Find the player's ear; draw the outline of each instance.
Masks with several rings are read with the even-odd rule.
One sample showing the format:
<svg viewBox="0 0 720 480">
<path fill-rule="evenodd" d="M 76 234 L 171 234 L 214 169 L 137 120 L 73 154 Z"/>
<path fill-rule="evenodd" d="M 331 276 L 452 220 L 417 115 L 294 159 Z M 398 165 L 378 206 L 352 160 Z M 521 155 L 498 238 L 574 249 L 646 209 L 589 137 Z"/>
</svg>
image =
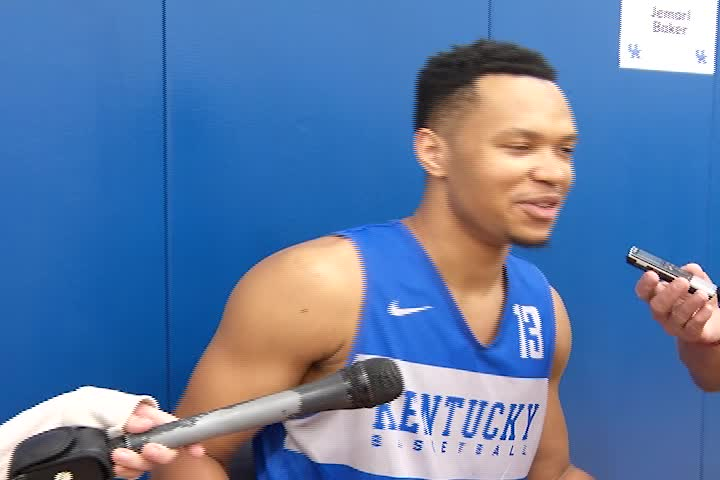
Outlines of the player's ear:
<svg viewBox="0 0 720 480">
<path fill-rule="evenodd" d="M 447 163 L 448 151 L 446 142 L 437 133 L 430 129 L 426 128 L 417 129 L 414 136 L 414 148 L 416 156 L 420 165 L 429 176 L 440 178 L 444 178 L 447 174 Z"/>
</svg>

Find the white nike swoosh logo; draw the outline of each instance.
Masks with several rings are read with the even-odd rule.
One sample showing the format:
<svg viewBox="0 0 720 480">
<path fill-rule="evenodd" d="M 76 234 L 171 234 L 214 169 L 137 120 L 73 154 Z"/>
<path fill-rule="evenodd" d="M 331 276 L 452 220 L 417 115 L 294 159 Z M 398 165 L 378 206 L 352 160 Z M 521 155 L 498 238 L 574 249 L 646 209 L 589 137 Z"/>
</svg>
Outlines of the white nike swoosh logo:
<svg viewBox="0 0 720 480">
<path fill-rule="evenodd" d="M 390 303 L 388 307 L 388 313 L 393 316 L 403 316 L 423 311 L 432 308 L 432 306 L 415 307 L 407 308 L 399 308 L 399 302 L 396 300 Z"/>
</svg>

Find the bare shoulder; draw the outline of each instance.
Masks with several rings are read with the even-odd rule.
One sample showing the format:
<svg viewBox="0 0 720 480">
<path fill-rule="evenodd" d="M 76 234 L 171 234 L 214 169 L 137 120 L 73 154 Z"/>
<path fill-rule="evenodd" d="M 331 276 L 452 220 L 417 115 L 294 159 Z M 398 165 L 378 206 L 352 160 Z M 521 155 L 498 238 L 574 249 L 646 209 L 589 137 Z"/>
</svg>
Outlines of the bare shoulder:
<svg viewBox="0 0 720 480">
<path fill-rule="evenodd" d="M 350 297 L 359 293 L 358 287 L 362 287 L 359 259 L 351 242 L 347 239 L 334 236 L 327 236 L 301 243 L 276 252 L 255 265 L 238 283 L 238 287 L 245 289 L 253 289 L 256 294 L 265 293 L 275 296 L 279 294 L 289 295 L 291 299 L 296 297 L 299 304 L 303 303 L 302 299 L 311 300 L 326 305 L 347 301 Z"/>
<path fill-rule="evenodd" d="M 221 326 L 222 333 L 228 335 L 237 348 L 239 342 L 245 345 L 247 338 L 262 339 L 273 349 L 294 349 L 306 362 L 315 363 L 331 356 L 346 342 L 346 333 L 352 329 L 337 327 L 347 325 L 355 320 L 359 311 L 362 294 L 362 276 L 359 259 L 351 242 L 345 238 L 329 236 L 304 242 L 282 250 L 264 259 L 247 272 L 235 287 L 227 303 Z M 239 351 L 246 351 L 252 346 L 244 345 Z"/>
<path fill-rule="evenodd" d="M 359 260 L 355 249 L 350 240 L 337 236 L 324 236 L 283 249 L 266 258 L 253 268 L 249 273 L 260 268 L 265 269 L 269 268 L 300 273 L 304 275 L 311 275 L 317 278 L 334 284 L 334 281 L 345 282 L 348 278 L 348 269 L 359 268 Z"/>
</svg>

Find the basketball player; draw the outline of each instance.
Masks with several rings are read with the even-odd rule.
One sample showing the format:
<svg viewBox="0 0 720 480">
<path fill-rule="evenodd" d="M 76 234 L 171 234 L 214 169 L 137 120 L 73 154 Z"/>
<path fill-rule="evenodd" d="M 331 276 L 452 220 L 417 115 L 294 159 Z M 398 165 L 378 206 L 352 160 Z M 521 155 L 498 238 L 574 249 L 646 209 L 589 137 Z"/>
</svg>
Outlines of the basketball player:
<svg viewBox="0 0 720 480">
<path fill-rule="evenodd" d="M 426 174 L 426 190 L 417 211 L 403 220 L 352 228 L 288 248 L 261 261 L 242 278 L 231 295 L 218 330 L 196 368 L 176 414 L 181 417 L 279 391 L 324 377 L 355 361 L 374 355 L 396 359 L 403 373 L 407 390 L 395 401 L 373 409 L 327 412 L 205 442 L 208 456 L 199 459 L 180 456 L 175 463 L 155 469 L 154 480 L 226 479 L 229 461 L 241 443 L 253 437 L 258 478 L 270 480 L 353 479 L 485 479 L 576 480 L 592 478 L 570 463 L 567 430 L 557 389 L 572 346 L 570 324 L 560 296 L 536 267 L 510 254 L 511 243 L 535 247 L 546 243 L 573 179 L 573 152 L 577 133 L 569 104 L 555 81 L 555 72 L 540 54 L 511 44 L 480 40 L 431 57 L 420 73 L 417 81 L 414 147 L 419 164 Z"/>
<path fill-rule="evenodd" d="M 648 303 L 653 317 L 669 335 L 676 337 L 679 355 L 697 386 L 707 392 L 720 392 L 720 314 L 716 295 L 711 301 L 702 291 L 697 291 L 693 294 L 688 293 L 689 282 L 681 277 L 671 283 L 661 282 L 657 274 L 653 272 L 645 272 L 636 284 L 636 292 L 639 297 Z M 698 277 L 711 280 L 698 264 L 688 264 L 683 268 Z"/>
</svg>

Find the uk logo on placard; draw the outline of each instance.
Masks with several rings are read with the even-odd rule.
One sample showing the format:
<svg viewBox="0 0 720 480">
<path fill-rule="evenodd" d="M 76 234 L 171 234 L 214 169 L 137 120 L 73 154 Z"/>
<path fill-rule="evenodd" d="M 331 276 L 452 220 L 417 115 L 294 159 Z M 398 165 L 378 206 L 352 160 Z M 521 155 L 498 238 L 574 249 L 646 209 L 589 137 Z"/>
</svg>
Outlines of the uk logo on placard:
<svg viewBox="0 0 720 480">
<path fill-rule="evenodd" d="M 544 359 L 544 348 L 542 334 L 542 321 L 538 309 L 533 306 L 525 306 L 514 304 L 513 311 L 518 320 L 518 324 L 520 357 L 524 359 Z"/>
</svg>

